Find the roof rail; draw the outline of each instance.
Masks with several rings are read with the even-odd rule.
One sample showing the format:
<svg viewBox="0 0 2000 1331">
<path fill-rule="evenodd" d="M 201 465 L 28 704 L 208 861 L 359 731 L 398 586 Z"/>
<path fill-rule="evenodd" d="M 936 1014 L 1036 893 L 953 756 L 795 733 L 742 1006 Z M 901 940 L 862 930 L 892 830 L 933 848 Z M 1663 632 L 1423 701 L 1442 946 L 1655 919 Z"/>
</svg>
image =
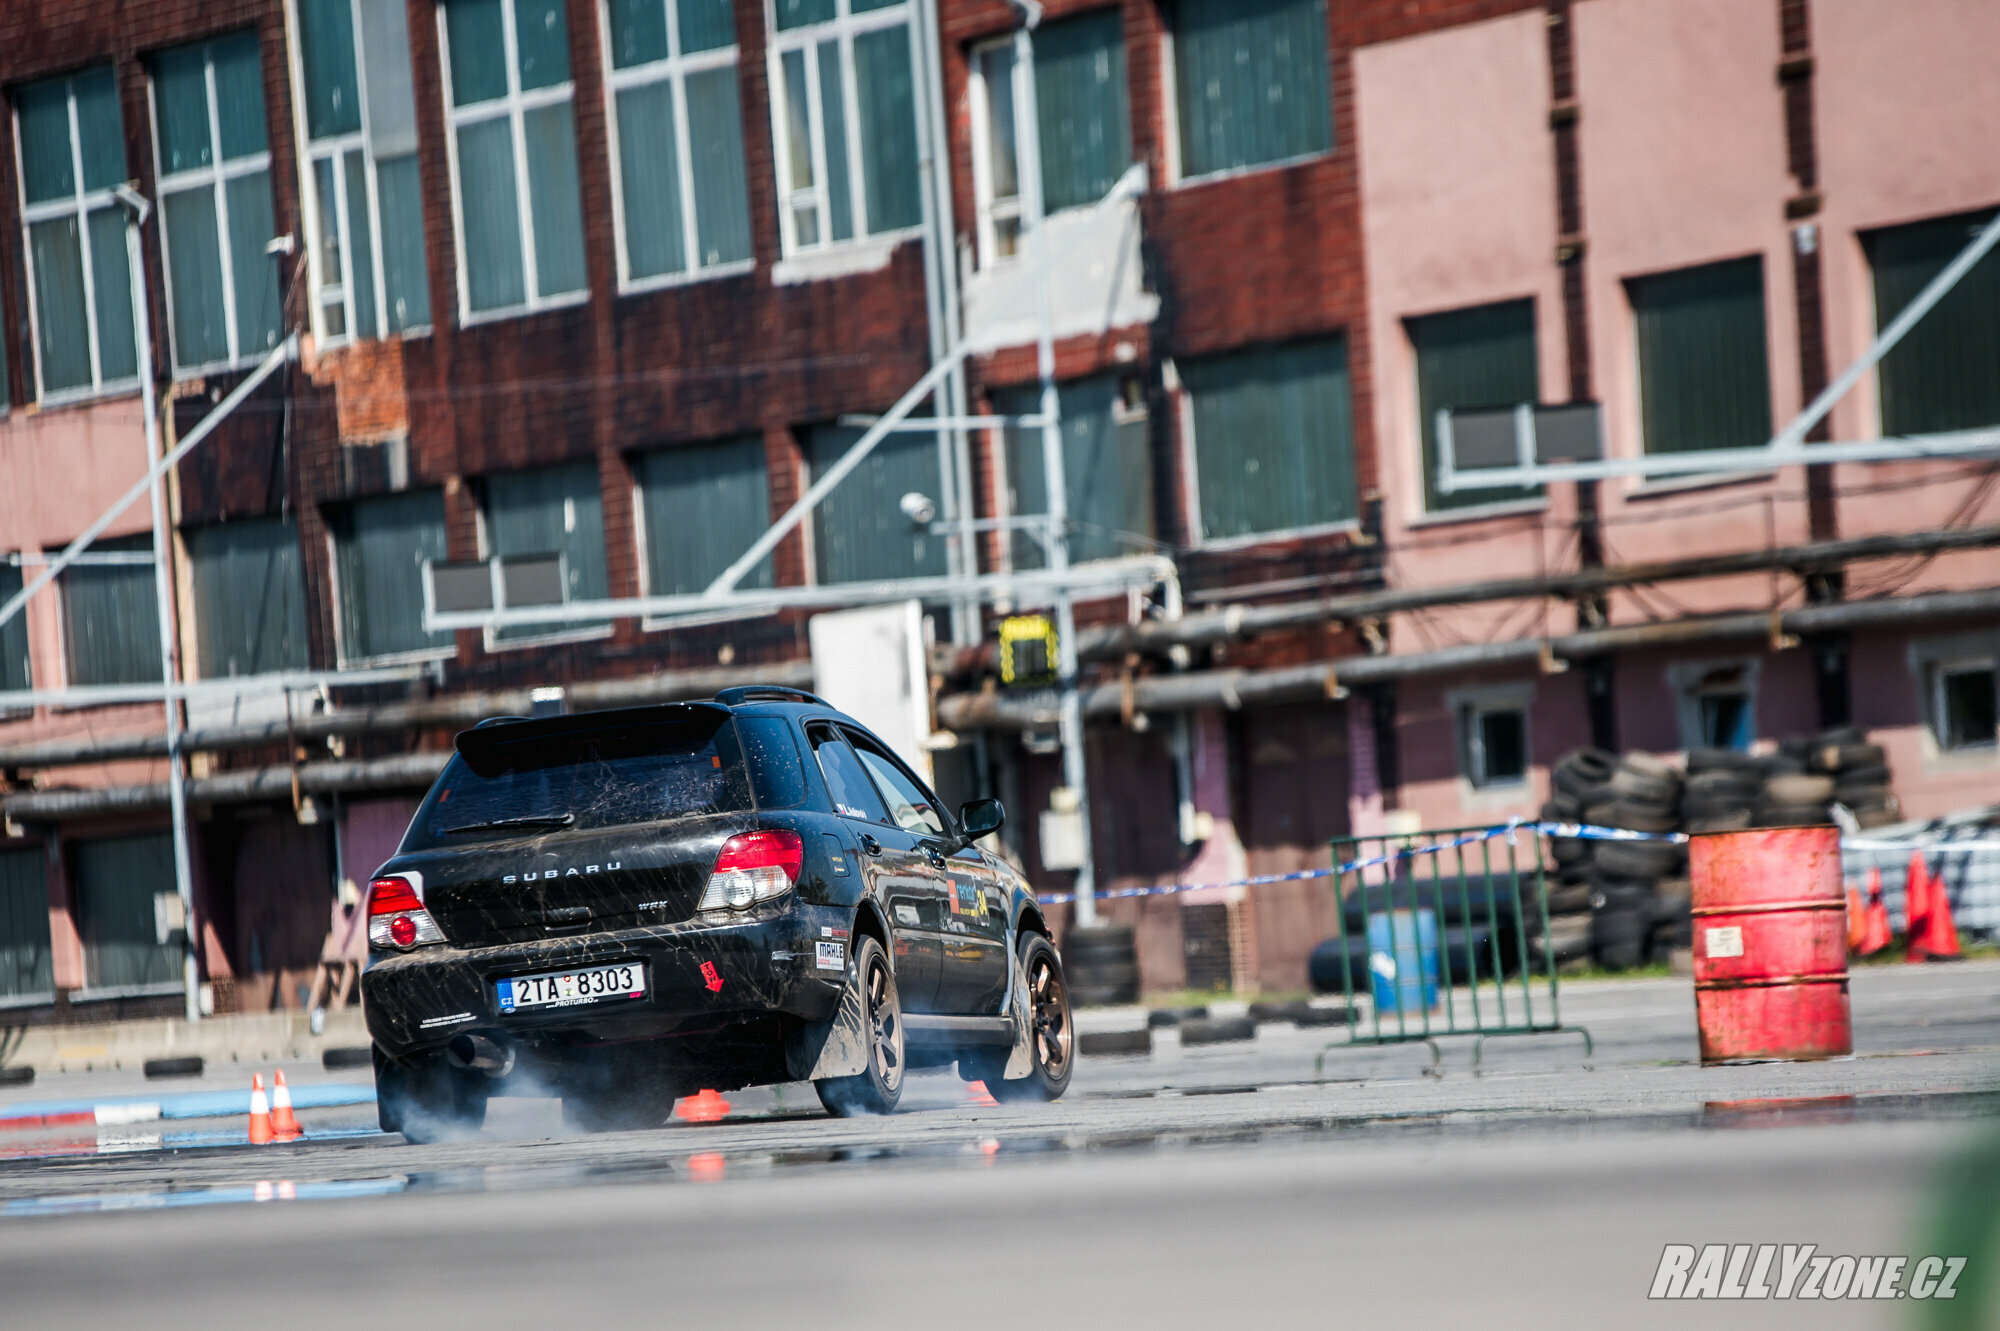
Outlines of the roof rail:
<svg viewBox="0 0 2000 1331">
<path fill-rule="evenodd" d="M 796 702 L 820 706 L 830 706 L 824 700 L 810 692 L 800 689 L 777 685 L 747 685 L 728 688 L 715 692 L 715 701 L 726 706 L 733 706 L 756 701 Z"/>
<path fill-rule="evenodd" d="M 483 729 L 498 725 L 509 724 L 527 721 L 533 719 L 527 716 L 511 715 L 495 715 L 484 718 L 477 722 L 473 729 Z"/>
</svg>

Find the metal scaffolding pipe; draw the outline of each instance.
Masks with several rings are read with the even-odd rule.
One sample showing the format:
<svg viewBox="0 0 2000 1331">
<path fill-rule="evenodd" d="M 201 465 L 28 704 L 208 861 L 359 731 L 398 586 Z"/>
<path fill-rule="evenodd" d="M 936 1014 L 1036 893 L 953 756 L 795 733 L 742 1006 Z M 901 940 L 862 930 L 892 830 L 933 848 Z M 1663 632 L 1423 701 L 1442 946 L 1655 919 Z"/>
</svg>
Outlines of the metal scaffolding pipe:
<svg viewBox="0 0 2000 1331">
<path fill-rule="evenodd" d="M 355 794 L 426 789 L 452 755 L 447 750 L 352 762 L 330 761 L 306 763 L 297 767 L 273 766 L 219 774 L 186 782 L 186 798 L 190 804 L 230 804 L 291 801 L 296 777 L 298 794 Z M 170 793 L 167 782 L 88 789 L 35 791 L 0 798 L 0 813 L 15 823 L 47 823 L 160 811 L 169 807 Z"/>
<path fill-rule="evenodd" d="M 529 714 L 531 689 L 521 688 L 343 709 L 281 721 L 190 730 L 181 737 L 182 752 L 224 752 L 296 742 L 318 742 L 330 737 L 399 733 L 433 727 L 466 727 L 492 715 Z M 567 701 L 572 710 L 586 711 L 703 698 L 732 685 L 761 683 L 810 688 L 814 677 L 810 661 L 795 661 L 760 667 L 717 667 L 580 683 L 568 686 Z M 0 770 L 32 769 L 101 762 L 163 758 L 168 753 L 164 734 L 153 732 L 48 741 L 0 748 Z"/>
<path fill-rule="evenodd" d="M 1268 606 L 1232 606 L 1169 619 L 1082 629 L 1078 635 L 1078 654 L 1087 659 L 1115 659 L 1130 653 L 1163 653 L 1172 646 L 1202 646 L 1248 638 L 1263 633 L 1316 626 L 1327 622 L 1363 620 L 1434 607 L 1547 597 L 1570 599 L 1631 586 L 1788 569 L 1819 572 L 1862 560 L 2000 547 L 2000 525 L 1958 530 L 1893 534 L 1755 550 L 1432 587 L 1390 590 L 1297 600 Z M 934 655 L 934 669 L 949 676 L 997 668 L 997 647 L 985 644 L 965 652 L 940 647 Z"/>
<path fill-rule="evenodd" d="M 1598 629 L 1554 638 L 1462 645 L 1431 652 L 1352 657 L 1268 670 L 1220 670 L 1148 677 L 1134 681 L 1101 684 L 1082 692 L 1082 711 L 1091 719 L 1119 718 L 1131 712 L 1170 712 L 1220 708 L 1229 710 L 1327 698 L 1350 686 L 1443 673 L 1538 667 L 1545 653 L 1558 660 L 1579 660 L 1639 649 L 1737 642 L 1769 642 L 1775 632 L 1794 635 L 1944 621 L 2000 618 L 2000 589 L 1981 590 L 1800 607 L 1776 616 L 1759 612 Z M 961 693 L 938 700 L 939 723 L 952 731 L 1045 728 L 1057 719 L 1054 706 L 991 693 Z"/>
</svg>

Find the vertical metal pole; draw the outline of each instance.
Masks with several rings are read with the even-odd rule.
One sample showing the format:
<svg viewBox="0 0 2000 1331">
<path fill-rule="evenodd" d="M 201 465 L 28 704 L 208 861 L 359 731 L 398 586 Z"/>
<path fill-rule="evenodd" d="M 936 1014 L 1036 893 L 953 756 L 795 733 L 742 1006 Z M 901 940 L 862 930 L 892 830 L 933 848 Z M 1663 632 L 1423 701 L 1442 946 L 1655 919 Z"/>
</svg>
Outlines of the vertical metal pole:
<svg viewBox="0 0 2000 1331">
<path fill-rule="evenodd" d="M 166 514 L 165 471 L 154 473 L 150 489 L 156 597 L 162 671 L 165 688 L 165 727 L 176 886 L 182 902 L 185 928 L 183 975 L 186 1019 L 193 1022 L 201 1019 L 197 927 L 187 820 L 184 757 L 182 750 L 177 639 L 170 557 L 171 533 Z M 126 233 L 148 463 L 156 466 L 162 454 L 150 327 L 150 313 L 139 232 L 147 211 L 133 207 L 128 199 Z"/>
<path fill-rule="evenodd" d="M 1024 220 L 1036 288 L 1038 323 L 1037 365 L 1041 383 L 1042 451 L 1049 528 L 1048 559 L 1050 569 L 1063 570 L 1070 566 L 1066 469 L 1056 376 L 1050 267 L 1045 235 L 1038 116 L 1035 94 L 1031 11 L 1029 24 L 1014 34 L 1017 147 Z M 1077 924 L 1087 926 L 1097 923 L 1089 804 L 1072 596 L 1066 588 L 1057 591 L 1055 605 L 1058 638 L 1059 736 L 1063 751 L 1064 783 L 1077 794 L 1080 822 L 1081 859 L 1075 882 Z"/>
</svg>

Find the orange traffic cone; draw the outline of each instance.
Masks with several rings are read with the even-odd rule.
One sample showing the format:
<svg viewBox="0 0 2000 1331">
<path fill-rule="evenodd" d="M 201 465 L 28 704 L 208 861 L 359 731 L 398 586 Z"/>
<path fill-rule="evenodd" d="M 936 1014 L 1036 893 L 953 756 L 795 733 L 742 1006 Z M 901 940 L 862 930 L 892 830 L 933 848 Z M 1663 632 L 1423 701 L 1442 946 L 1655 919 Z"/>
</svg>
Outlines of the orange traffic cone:
<svg viewBox="0 0 2000 1331">
<path fill-rule="evenodd" d="M 1913 850 L 1906 872 L 1905 912 L 1906 916 L 1906 962 L 1922 962 L 1925 958 L 1922 944 L 1931 907 L 1931 881 L 1921 851 Z"/>
<path fill-rule="evenodd" d="M 967 1103 L 974 1106 L 981 1107 L 997 1106 L 999 1102 L 994 1097 L 983 1081 L 971 1081 L 967 1086 L 968 1096 Z"/>
<path fill-rule="evenodd" d="M 1879 867 L 1870 870 L 1869 888 L 1865 910 L 1863 936 L 1859 950 L 1861 955 L 1868 956 L 1881 952 L 1893 942 L 1893 933 L 1886 908 Z"/>
<path fill-rule="evenodd" d="M 688 1122 L 703 1123 L 719 1121 L 729 1112 L 730 1104 L 712 1089 L 705 1088 L 696 1095 L 682 1101 L 675 1112 L 677 1116 Z"/>
<path fill-rule="evenodd" d="M 1912 959 L 1933 960 L 1955 959 L 1961 956 L 1961 948 L 1952 914 L 1950 899 L 1942 878 L 1928 872 L 1927 909 L 1921 921 L 1921 930 L 1913 921 L 1909 954 Z"/>
<path fill-rule="evenodd" d="M 273 1141 L 273 1132 L 270 1109 L 261 1074 L 253 1074 L 253 1085 L 251 1091 L 248 1132 L 248 1139 L 251 1144 L 267 1144 Z"/>
<path fill-rule="evenodd" d="M 294 1114 L 292 1102 L 284 1072 L 278 1068 L 274 1074 L 274 1083 L 271 1099 L 271 1127 L 275 1140 L 283 1142 L 296 1141 L 304 1135 Z"/>
<path fill-rule="evenodd" d="M 1862 893 L 1849 881 L 1846 886 L 1847 908 L 1847 934 L 1850 954 L 1860 955 L 1866 932 L 1866 903 Z"/>
</svg>

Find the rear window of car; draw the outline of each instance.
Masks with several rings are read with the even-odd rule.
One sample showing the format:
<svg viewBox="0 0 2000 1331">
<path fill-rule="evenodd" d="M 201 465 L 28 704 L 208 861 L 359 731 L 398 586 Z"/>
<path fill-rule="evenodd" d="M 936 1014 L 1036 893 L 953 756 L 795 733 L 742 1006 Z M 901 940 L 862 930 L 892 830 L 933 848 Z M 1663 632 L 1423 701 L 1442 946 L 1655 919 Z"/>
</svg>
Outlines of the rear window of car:
<svg viewBox="0 0 2000 1331">
<path fill-rule="evenodd" d="M 734 725 L 727 713 L 713 712 L 662 723 L 630 723 L 551 734 L 541 727 L 510 737 L 503 726 L 462 736 L 458 750 L 414 818 L 403 848 L 409 850 L 556 831 L 610 827 L 748 810 L 753 806 L 746 766 Z"/>
</svg>

